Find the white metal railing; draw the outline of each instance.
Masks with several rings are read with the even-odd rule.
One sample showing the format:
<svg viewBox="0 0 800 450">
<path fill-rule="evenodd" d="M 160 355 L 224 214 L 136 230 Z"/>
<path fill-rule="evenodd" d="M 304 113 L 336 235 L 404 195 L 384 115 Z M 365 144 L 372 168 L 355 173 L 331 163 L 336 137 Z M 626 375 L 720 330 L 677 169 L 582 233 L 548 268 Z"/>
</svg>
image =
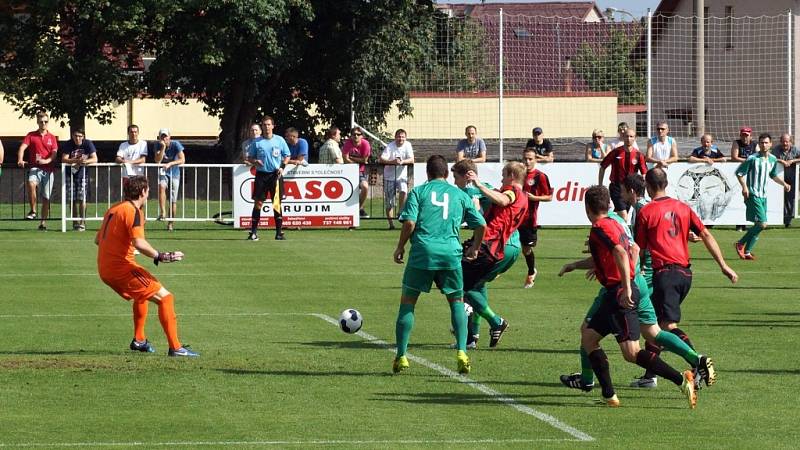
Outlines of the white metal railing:
<svg viewBox="0 0 800 450">
<path fill-rule="evenodd" d="M 164 219 L 173 222 L 223 221 L 223 214 L 232 210 L 234 189 L 232 182 L 234 169 L 240 164 L 185 164 L 180 166 L 180 182 L 176 199 L 176 214 L 172 214 L 169 184 L 166 190 L 165 212 Z M 70 164 L 61 164 L 61 231 L 66 232 L 68 222 L 91 221 L 100 221 L 107 209 L 123 198 L 123 180 L 125 176 L 125 165 L 113 163 L 99 163 L 85 166 L 85 179 L 84 198 L 76 198 L 76 190 L 70 188 L 67 184 L 74 182 Z M 142 168 L 150 183 L 150 196 L 144 207 L 146 218 L 153 220 L 158 218 L 159 207 L 151 207 L 150 202 L 158 202 L 159 175 L 163 165 L 148 163 L 136 166 Z M 74 203 L 86 203 L 85 217 L 74 213 Z"/>
</svg>

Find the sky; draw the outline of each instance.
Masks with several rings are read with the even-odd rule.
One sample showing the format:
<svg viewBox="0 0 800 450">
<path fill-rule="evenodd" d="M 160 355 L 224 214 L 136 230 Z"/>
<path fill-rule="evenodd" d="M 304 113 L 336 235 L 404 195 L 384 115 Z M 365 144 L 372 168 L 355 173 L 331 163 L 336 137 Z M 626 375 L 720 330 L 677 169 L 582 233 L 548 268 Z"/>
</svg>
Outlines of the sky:
<svg viewBox="0 0 800 450">
<path fill-rule="evenodd" d="M 659 0 L 594 0 L 600 10 L 603 11 L 609 7 L 625 10 L 637 17 L 644 16 L 648 8 L 655 10 L 659 3 Z M 486 3 L 535 3 L 540 1 L 532 0 L 486 0 Z M 444 3 L 480 3 L 480 0 L 437 0 L 437 2 Z M 618 20 L 622 19 L 626 20 L 630 17 L 618 14 L 614 17 Z M 572 1 L 570 0 L 558 0 L 561 1 Z M 586 1 L 584 0 L 574 0 L 577 1 Z"/>
</svg>

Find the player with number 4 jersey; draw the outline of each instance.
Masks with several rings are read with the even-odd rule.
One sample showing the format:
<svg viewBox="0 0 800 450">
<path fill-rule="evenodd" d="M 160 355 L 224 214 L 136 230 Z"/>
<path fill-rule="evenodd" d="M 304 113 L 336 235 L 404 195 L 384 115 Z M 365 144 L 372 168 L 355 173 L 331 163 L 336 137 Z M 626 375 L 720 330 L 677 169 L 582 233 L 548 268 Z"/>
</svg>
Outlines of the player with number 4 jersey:
<svg viewBox="0 0 800 450">
<path fill-rule="evenodd" d="M 142 208 L 149 195 L 148 179 L 143 176 L 132 176 L 124 186 L 124 200 L 111 207 L 105 214 L 100 228 L 95 238 L 95 242 L 98 247 L 98 272 L 102 281 L 110 287 L 124 299 L 132 303 L 134 326 L 134 337 L 130 344 L 130 350 L 150 353 L 156 351 L 147 339 L 144 331 L 148 309 L 148 301 L 158 305 L 159 320 L 167 337 L 169 347 L 168 356 L 185 357 L 199 356 L 198 354 L 184 347 L 178 339 L 176 314 L 174 308 L 174 296 L 162 286 L 156 278 L 136 262 L 134 256 L 134 248 L 144 255 L 152 258 L 155 265 L 183 260 L 183 252 L 160 252 L 154 249 L 145 238 L 144 228 L 145 220 Z"/>
</svg>

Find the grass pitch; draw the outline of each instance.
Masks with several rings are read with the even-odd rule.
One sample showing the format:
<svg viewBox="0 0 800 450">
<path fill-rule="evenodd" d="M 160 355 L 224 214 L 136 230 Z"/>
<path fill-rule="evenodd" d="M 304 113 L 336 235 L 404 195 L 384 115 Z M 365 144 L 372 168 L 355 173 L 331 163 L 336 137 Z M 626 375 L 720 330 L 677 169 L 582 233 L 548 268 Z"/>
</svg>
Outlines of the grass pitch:
<svg viewBox="0 0 800 450">
<path fill-rule="evenodd" d="M 471 351 L 473 370 L 466 380 L 436 370 L 456 368 L 447 308 L 440 293 L 421 297 L 409 351 L 418 358 L 404 374 L 391 376 L 392 353 L 378 339 L 392 343 L 403 268 L 390 261 L 398 233 L 384 230 L 385 221 L 370 220 L 359 230 L 287 231 L 287 242 L 272 241 L 272 231 L 261 231 L 261 242 L 245 242 L 246 233 L 215 225 L 198 225 L 169 234 L 154 222 L 148 223 L 148 239 L 159 249 L 185 251 L 186 261 L 154 267 L 145 258 L 141 260 L 175 296 L 181 338 L 203 356 L 192 360 L 166 358 L 166 343 L 153 305 L 148 320 L 148 336 L 158 350 L 154 355 L 127 351 L 132 334 L 131 308 L 96 277 L 94 232 L 35 232 L 36 222 L 3 222 L 0 237 L 2 252 L 0 328 L 4 336 L 0 357 L 0 447 L 367 448 L 668 448 L 695 446 L 714 448 L 792 447 L 798 440 L 796 400 L 800 281 L 797 263 L 800 230 L 771 228 L 761 235 L 754 262 L 737 260 L 731 244 L 740 234 L 728 228 L 712 230 L 741 281 L 734 287 L 724 278 L 701 244 L 693 244 L 694 286 L 684 306 L 684 328 L 701 351 L 714 357 L 720 375 L 717 384 L 700 392 L 698 409 L 690 412 L 677 387 L 662 379 L 656 390 L 635 390 L 625 386 L 643 370 L 624 362 L 612 338 L 605 342 L 622 407 L 616 410 L 595 405 L 599 390 L 587 394 L 560 386 L 557 375 L 578 371 L 578 325 L 599 286 L 576 273 L 555 277 L 560 265 L 580 257 L 587 229 L 542 229 L 537 254 L 539 274 L 535 288 L 523 290 L 524 260 L 490 286 L 493 308 L 512 325 L 497 349 L 489 350 L 485 325 L 479 351 Z M 365 317 L 364 336 L 347 335 L 326 320 L 346 308 L 358 308 Z M 676 355 L 664 354 L 677 369 L 686 366 Z"/>
</svg>

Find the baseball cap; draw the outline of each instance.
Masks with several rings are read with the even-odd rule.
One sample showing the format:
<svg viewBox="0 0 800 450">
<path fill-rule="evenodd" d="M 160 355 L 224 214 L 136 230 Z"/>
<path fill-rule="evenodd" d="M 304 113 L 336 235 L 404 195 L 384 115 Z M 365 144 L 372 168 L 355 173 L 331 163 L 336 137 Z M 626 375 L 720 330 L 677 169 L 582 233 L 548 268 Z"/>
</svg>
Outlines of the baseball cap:
<svg viewBox="0 0 800 450">
<path fill-rule="evenodd" d="M 533 130 L 533 134 L 542 134 L 543 131 L 541 127 L 535 127 Z"/>
<path fill-rule="evenodd" d="M 170 130 L 167 128 L 161 128 L 158 133 L 159 138 L 160 136 L 165 135 L 170 136 Z"/>
<path fill-rule="evenodd" d="M 743 127 L 740 129 L 740 133 L 752 134 L 752 129 L 749 127 Z"/>
</svg>

